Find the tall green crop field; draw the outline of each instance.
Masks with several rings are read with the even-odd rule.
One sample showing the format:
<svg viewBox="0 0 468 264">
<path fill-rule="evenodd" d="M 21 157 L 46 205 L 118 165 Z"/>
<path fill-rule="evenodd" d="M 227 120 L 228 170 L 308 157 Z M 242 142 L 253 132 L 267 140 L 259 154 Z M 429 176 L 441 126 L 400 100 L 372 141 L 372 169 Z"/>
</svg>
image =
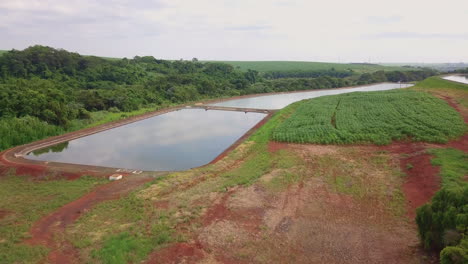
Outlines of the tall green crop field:
<svg viewBox="0 0 468 264">
<path fill-rule="evenodd" d="M 273 131 L 272 138 L 277 141 L 300 143 L 336 144 L 366 143 L 388 144 L 393 140 L 407 140 L 443 143 L 462 135 L 466 131 L 466 126 L 461 116 L 444 101 L 424 92 L 408 90 L 393 90 L 395 91 L 364 92 L 358 92 L 340 95 L 322 97 L 299 102 L 295 112 Z"/>
</svg>

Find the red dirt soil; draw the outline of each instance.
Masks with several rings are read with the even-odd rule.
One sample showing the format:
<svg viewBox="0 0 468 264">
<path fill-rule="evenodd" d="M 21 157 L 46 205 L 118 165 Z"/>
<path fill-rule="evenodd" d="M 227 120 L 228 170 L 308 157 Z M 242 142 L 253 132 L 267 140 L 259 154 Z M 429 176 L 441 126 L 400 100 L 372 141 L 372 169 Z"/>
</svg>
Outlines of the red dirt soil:
<svg viewBox="0 0 468 264">
<path fill-rule="evenodd" d="M 52 179 L 61 179 L 74 180 L 79 178 L 85 175 L 91 175 L 101 177 L 107 176 L 109 174 L 98 173 L 86 171 L 80 171 L 74 172 L 62 170 L 54 170 L 45 166 L 41 165 L 29 164 L 18 164 L 9 162 L 3 159 L 0 163 L 0 176 L 4 175 L 4 173 L 10 170 L 15 170 L 15 175 L 22 176 L 26 175 L 36 179 Z"/>
<path fill-rule="evenodd" d="M 264 212 L 264 208 L 258 208 L 250 209 L 246 208 L 242 209 L 237 209 L 235 212 L 230 210 L 226 204 L 227 200 L 232 197 L 236 190 L 235 189 L 229 191 L 223 195 L 219 202 L 211 207 L 209 209 L 205 214 L 202 220 L 203 226 L 208 226 L 214 222 L 221 220 L 232 220 L 236 222 L 246 230 L 250 232 L 255 233 L 260 231 L 260 226 L 262 222 Z"/>
<path fill-rule="evenodd" d="M 406 173 L 406 180 L 402 187 L 407 203 L 407 216 L 413 220 L 416 214 L 416 209 L 431 200 L 433 196 L 440 188 L 441 179 L 438 175 L 440 168 L 432 165 L 430 161 L 432 156 L 426 153 L 426 147 L 424 143 L 400 142 L 395 142 L 390 145 L 378 147 L 379 150 L 385 150 L 397 155 L 401 171 Z"/>
<path fill-rule="evenodd" d="M 425 153 L 421 153 L 400 160 L 401 168 L 407 175 L 407 179 L 403 186 L 403 191 L 405 194 L 407 202 L 407 216 L 413 220 L 416 215 L 416 209 L 431 200 L 434 195 L 440 188 L 441 184 L 441 180 L 439 176 L 440 167 L 434 166 L 431 163 L 432 155 Z"/>
<path fill-rule="evenodd" d="M 454 148 L 461 150 L 465 152 L 468 152 L 468 133 L 464 133 L 466 134 L 460 138 L 460 139 L 452 141 L 449 142 L 446 146 Z M 465 123 L 468 123 L 468 121 L 465 121 Z"/>
<path fill-rule="evenodd" d="M 9 211 L 0 209 L 0 220 L 7 216 L 8 215 L 12 213 Z"/>
<path fill-rule="evenodd" d="M 177 243 L 171 246 L 162 249 L 151 254 L 148 261 L 145 263 L 149 264 L 172 263 L 197 263 L 204 258 L 204 254 L 202 249 L 202 245 L 197 242 L 195 243 Z"/>
<path fill-rule="evenodd" d="M 99 187 L 77 200 L 65 205 L 59 209 L 41 219 L 35 223 L 30 231 L 32 238 L 25 242 L 33 245 L 44 245 L 52 250 L 48 257 L 49 263 L 78 263 L 78 255 L 71 245 L 57 245 L 53 236 L 55 232 L 62 232 L 67 226 L 75 221 L 85 212 L 98 203 L 108 200 L 117 199 L 126 194 L 135 188 L 154 179 L 149 177 L 139 177 L 131 176 L 123 180 L 112 182 Z"/>
<path fill-rule="evenodd" d="M 465 152 L 468 152 L 468 133 L 465 133 L 462 137 L 456 140 L 450 141 L 447 145 L 450 147 L 455 148 L 461 150 Z M 443 95 L 443 99 L 452 107 L 463 116 L 464 122 L 468 124 L 468 114 L 461 110 L 459 106 L 456 102 L 456 101 L 449 97 Z"/>
<path fill-rule="evenodd" d="M 160 200 L 162 201 L 157 201 L 154 203 L 154 207 L 160 209 L 168 209 L 169 207 L 169 201 L 167 200 Z"/>
<path fill-rule="evenodd" d="M 273 153 L 280 150 L 288 148 L 289 144 L 288 143 L 280 142 L 270 141 L 268 144 L 268 151 L 271 153 Z"/>
</svg>

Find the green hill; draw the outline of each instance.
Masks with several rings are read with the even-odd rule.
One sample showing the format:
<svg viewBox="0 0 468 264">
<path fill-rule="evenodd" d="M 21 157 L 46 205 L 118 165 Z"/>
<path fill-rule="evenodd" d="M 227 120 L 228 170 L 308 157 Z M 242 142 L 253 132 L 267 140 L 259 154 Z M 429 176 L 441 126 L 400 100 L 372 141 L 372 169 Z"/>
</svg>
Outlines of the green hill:
<svg viewBox="0 0 468 264">
<path fill-rule="evenodd" d="M 255 70 L 260 72 L 279 71 L 311 71 L 328 70 L 332 68 L 338 71 L 341 71 L 350 69 L 356 72 L 364 73 L 365 72 L 374 72 L 380 70 L 392 70 L 390 71 L 399 70 L 409 70 L 413 68 L 397 66 L 384 66 L 376 64 L 358 63 L 343 64 L 341 63 L 312 62 L 300 61 L 219 61 L 221 62 L 233 65 L 235 67 L 239 67 L 240 69 L 245 71 L 249 69 Z"/>
</svg>

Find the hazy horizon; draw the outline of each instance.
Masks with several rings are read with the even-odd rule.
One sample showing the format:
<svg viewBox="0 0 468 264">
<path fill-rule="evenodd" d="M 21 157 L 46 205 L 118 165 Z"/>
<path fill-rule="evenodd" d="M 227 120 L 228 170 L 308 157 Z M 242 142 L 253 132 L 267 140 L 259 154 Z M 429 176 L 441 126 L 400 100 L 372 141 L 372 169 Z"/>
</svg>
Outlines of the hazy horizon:
<svg viewBox="0 0 468 264">
<path fill-rule="evenodd" d="M 36 44 L 65 49 L 82 54 L 118 58 L 150 55 L 161 59 L 191 59 L 225 61 L 304 61 L 350 63 L 453 63 L 468 62 L 468 26 L 468 1 L 448 0 L 443 5 L 435 1 L 414 0 L 410 2 L 403 0 L 379 2 L 367 0 L 348 1 L 344 2 L 336 0 L 324 1 L 283 0 L 269 1 L 222 1 L 202 0 L 198 1 L 168 0 L 133 1 L 123 0 L 92 1 L 24 0 L 5 0 L 0 3 L 0 31 L 2 38 L 0 50 L 22 49 Z"/>
</svg>

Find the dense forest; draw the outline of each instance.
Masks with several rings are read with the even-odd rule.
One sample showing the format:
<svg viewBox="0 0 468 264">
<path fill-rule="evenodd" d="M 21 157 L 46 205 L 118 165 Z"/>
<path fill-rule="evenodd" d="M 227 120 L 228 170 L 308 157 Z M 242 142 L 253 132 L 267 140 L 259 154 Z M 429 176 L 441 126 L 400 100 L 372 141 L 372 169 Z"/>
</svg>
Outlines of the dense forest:
<svg viewBox="0 0 468 264">
<path fill-rule="evenodd" d="M 170 61 L 157 59 L 151 56 L 117 59 L 108 59 L 92 56 L 85 56 L 64 50 L 41 46 L 33 46 L 21 51 L 12 50 L 0 55 L 0 139 L 0 150 L 49 136 L 80 128 L 73 121 L 92 119 L 93 113 L 105 111 L 112 113 L 135 111 L 143 107 L 154 108 L 204 99 L 258 93 L 332 88 L 388 81 L 411 81 L 420 80 L 437 73 L 431 70 L 385 72 L 381 71 L 359 75 L 351 71 L 339 72 L 333 69 L 311 72 L 260 73 L 253 70 L 241 71 L 228 64 L 216 62 L 201 62 L 194 58 L 189 61 L 182 60 Z"/>
</svg>

